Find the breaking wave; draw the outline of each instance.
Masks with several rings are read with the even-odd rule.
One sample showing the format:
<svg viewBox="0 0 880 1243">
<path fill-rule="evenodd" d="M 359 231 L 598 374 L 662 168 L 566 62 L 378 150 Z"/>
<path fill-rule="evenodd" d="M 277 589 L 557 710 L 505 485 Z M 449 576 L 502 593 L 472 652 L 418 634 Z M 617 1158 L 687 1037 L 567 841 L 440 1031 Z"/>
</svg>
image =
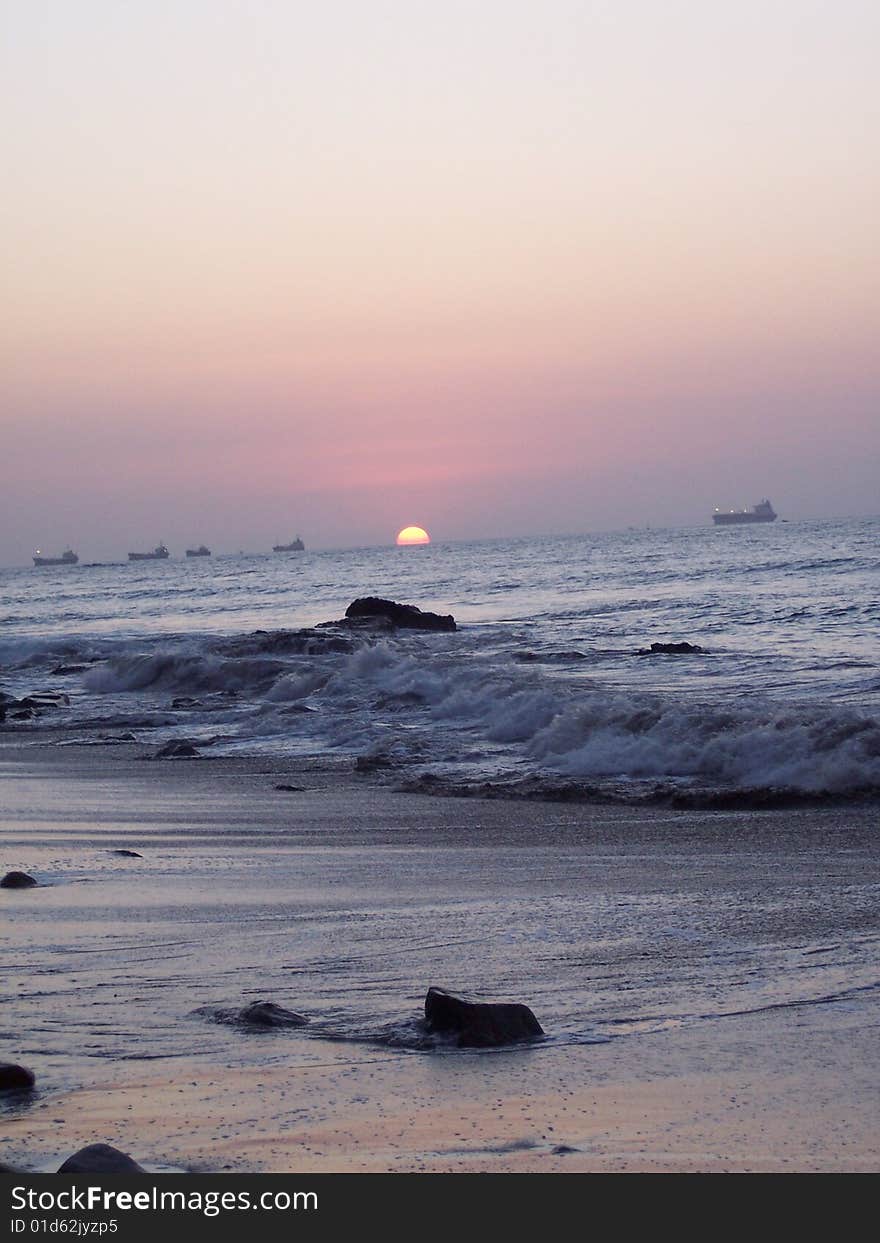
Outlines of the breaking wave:
<svg viewBox="0 0 880 1243">
<path fill-rule="evenodd" d="M 89 690 L 101 693 L 150 689 L 183 690 L 202 692 L 224 691 L 255 692 L 269 688 L 285 667 L 280 660 L 267 658 L 224 659 L 219 657 L 160 652 L 152 654 L 126 656 L 113 659 L 88 671 L 83 678 L 83 684 Z"/>
<path fill-rule="evenodd" d="M 114 652 L 89 650 L 90 665 L 76 674 L 83 692 L 74 696 L 72 717 L 81 728 L 96 697 L 122 710 L 140 696 L 162 738 L 193 737 L 223 721 L 224 737 L 216 749 L 294 749 L 298 755 L 338 750 L 360 756 L 359 772 L 382 772 L 399 781 L 401 767 L 422 789 L 448 793 L 455 782 L 466 792 L 494 795 L 502 788 L 525 797 L 660 797 L 740 798 L 762 806 L 781 796 L 873 796 L 880 793 L 880 721 L 858 707 L 774 699 L 768 696 L 710 698 L 697 684 L 652 690 L 653 668 L 633 652 L 621 654 L 632 666 L 631 685 L 612 686 L 582 649 L 515 645 L 517 633 L 500 627 L 491 632 L 385 637 L 345 634 L 331 630 L 269 631 L 227 638 L 193 637 L 177 646 L 162 640 L 145 652 L 121 643 Z M 106 707 L 95 722 L 108 720 Z"/>
</svg>

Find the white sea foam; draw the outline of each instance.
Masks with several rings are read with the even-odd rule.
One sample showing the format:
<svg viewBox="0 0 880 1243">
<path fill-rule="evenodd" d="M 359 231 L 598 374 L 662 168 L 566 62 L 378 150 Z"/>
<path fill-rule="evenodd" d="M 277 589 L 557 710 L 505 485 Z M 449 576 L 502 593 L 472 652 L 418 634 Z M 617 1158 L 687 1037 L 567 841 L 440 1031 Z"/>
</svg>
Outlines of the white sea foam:
<svg viewBox="0 0 880 1243">
<path fill-rule="evenodd" d="M 561 772 L 578 777 L 627 776 L 637 778 L 689 777 L 731 788 L 791 789 L 806 792 L 841 792 L 872 788 L 880 790 L 880 722 L 845 709 L 822 713 L 811 710 L 802 715 L 767 704 L 724 711 L 709 706 L 654 699 L 642 702 L 631 696 L 606 697 L 594 695 L 587 706 L 563 712 L 529 741 L 529 755 Z"/>
<path fill-rule="evenodd" d="M 842 793 L 880 788 L 876 631 L 876 524 L 859 522 L 834 526 L 794 524 L 728 538 L 716 531 L 628 532 L 605 536 L 433 547 L 417 560 L 379 549 L 311 555 L 296 566 L 268 558 L 217 558 L 208 566 L 171 563 L 140 573 L 123 564 L 46 577 L 30 569 L 11 572 L 0 585 L 0 679 L 4 692 L 15 697 L 60 687 L 71 696 L 70 708 L 20 725 L 8 713 L 4 730 L 134 718 L 156 722 L 154 737 L 223 732 L 221 747 L 386 754 L 411 765 L 450 765 L 467 781 L 552 777 L 573 782 L 672 783 L 737 790 L 756 788 Z M 377 641 L 361 631 L 308 628 L 313 622 L 341 615 L 348 600 L 369 590 L 455 614 L 463 626 L 457 634 L 400 634 Z M 698 657 L 637 656 L 653 642 L 686 639 L 705 648 Z"/>
<path fill-rule="evenodd" d="M 160 651 L 156 653 L 120 656 L 85 673 L 82 682 L 87 689 L 97 692 L 135 691 L 153 688 L 182 691 L 254 690 L 260 687 L 268 687 L 284 667 L 281 661 L 266 658 L 228 659 L 207 655 Z"/>
<path fill-rule="evenodd" d="M 169 706 L 169 696 L 204 696 L 206 700 L 180 707 L 175 729 L 228 727 L 240 744 L 272 738 L 298 746 L 392 755 L 416 764 L 441 760 L 466 764 L 477 777 L 481 763 L 491 758 L 493 774 L 500 769 L 594 780 L 681 781 L 730 790 L 760 789 L 839 794 L 880 789 L 880 725 L 875 717 L 856 708 L 805 703 L 797 707 L 767 698 L 729 699 L 721 706 L 690 690 L 658 693 L 610 686 L 582 675 L 580 661 L 561 674 L 557 664 L 510 662 L 507 653 L 477 634 L 448 637 L 403 636 L 376 642 L 362 637 L 355 652 L 323 635 L 313 640 L 305 632 L 288 638 L 283 634 L 217 641 L 209 638 L 137 651 L 125 640 L 115 653 L 80 676 L 87 696 L 150 696 L 153 705 Z M 258 654 L 268 642 L 280 655 Z M 80 699 L 76 720 L 81 726 L 85 713 Z"/>
<path fill-rule="evenodd" d="M 348 657 L 329 678 L 283 679 L 268 698 L 314 696 L 315 703 L 331 703 L 338 714 L 332 731 L 334 745 L 365 744 L 376 736 L 375 693 L 381 692 L 380 708 L 396 707 L 436 753 L 458 732 L 473 742 L 474 735 L 507 749 L 513 762 L 529 761 L 537 771 L 551 771 L 577 777 L 655 779 L 688 778 L 723 787 L 840 792 L 880 788 L 880 725 L 875 718 L 846 707 L 819 710 L 810 705 L 797 710 L 767 701 L 732 704 L 725 708 L 681 696 L 640 694 L 557 681 L 548 686 L 537 673 L 526 688 L 499 666 L 472 653 L 465 661 L 423 651 L 416 657 L 385 642 Z"/>
</svg>

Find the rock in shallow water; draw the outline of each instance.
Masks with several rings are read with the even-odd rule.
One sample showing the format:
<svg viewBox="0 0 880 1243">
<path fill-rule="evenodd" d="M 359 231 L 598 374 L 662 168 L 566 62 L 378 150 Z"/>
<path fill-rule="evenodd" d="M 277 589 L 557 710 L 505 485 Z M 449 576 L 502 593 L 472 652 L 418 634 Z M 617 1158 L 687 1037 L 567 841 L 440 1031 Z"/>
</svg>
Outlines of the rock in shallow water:
<svg viewBox="0 0 880 1243">
<path fill-rule="evenodd" d="M 392 627 L 430 631 L 455 632 L 457 628 L 453 615 L 441 615 L 430 612 L 423 612 L 417 606 L 400 603 L 379 597 L 363 597 L 355 600 L 346 610 L 344 618 L 337 622 L 325 623 L 323 625 L 355 625 L 372 621 L 384 622 Z"/>
<path fill-rule="evenodd" d="M 669 654 L 681 655 L 692 654 L 702 654 L 704 650 L 701 646 L 685 642 L 655 643 L 651 643 L 650 649 L 640 649 L 637 654 L 642 655 Z"/>
<path fill-rule="evenodd" d="M 199 758 L 200 754 L 193 744 L 185 740 L 172 740 L 160 747 L 154 755 L 152 759 L 166 759 Z"/>
<path fill-rule="evenodd" d="M 306 1017 L 291 1011 L 274 1003 L 263 1001 L 256 1001 L 243 1008 L 239 1013 L 238 1018 L 240 1022 L 252 1025 L 267 1027 L 289 1027 L 305 1025 L 308 1021 Z"/>
<path fill-rule="evenodd" d="M 0 1092 L 15 1091 L 27 1091 L 35 1086 L 35 1074 L 27 1068 L 14 1063 L 0 1062 Z"/>
<path fill-rule="evenodd" d="M 37 886 L 38 883 L 35 878 L 26 873 L 19 871 L 9 871 L 0 881 L 0 887 L 14 889 L 28 888 Z"/>
<path fill-rule="evenodd" d="M 457 1035 L 458 1047 L 492 1047 L 534 1040 L 544 1035 L 543 1029 L 528 1006 L 518 1003 L 476 1003 L 465 1001 L 437 988 L 430 987 L 425 998 L 425 1021 L 429 1031 Z"/>
<path fill-rule="evenodd" d="M 86 1174 L 136 1174 L 145 1173 L 142 1167 L 127 1154 L 105 1143 L 95 1143 L 81 1149 L 66 1160 L 59 1168 L 58 1173 L 63 1174 L 71 1173 Z"/>
</svg>

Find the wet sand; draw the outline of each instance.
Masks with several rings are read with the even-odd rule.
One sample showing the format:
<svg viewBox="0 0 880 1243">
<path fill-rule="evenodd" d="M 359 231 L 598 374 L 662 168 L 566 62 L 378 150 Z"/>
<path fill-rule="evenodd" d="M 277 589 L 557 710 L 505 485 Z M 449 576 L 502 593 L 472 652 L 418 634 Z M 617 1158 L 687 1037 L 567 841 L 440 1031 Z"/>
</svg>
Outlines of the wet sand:
<svg viewBox="0 0 880 1243">
<path fill-rule="evenodd" d="M 44 888 L 0 895 L 10 990 L 4 1009 L 0 1057 L 23 1062 L 38 1073 L 38 1090 L 31 1098 L 0 1104 L 0 1160 L 31 1169 L 51 1169 L 82 1144 L 102 1140 L 127 1150 L 149 1168 L 249 1171 L 504 1170 L 874 1170 L 880 1163 L 880 1095 L 877 1072 L 880 964 L 877 806 L 764 812 L 704 812 L 448 799 L 403 794 L 351 773 L 351 764 L 231 759 L 148 763 L 140 746 L 57 748 L 44 741 L 0 749 L 0 871 L 21 867 L 47 882 Z M 533 1004 L 551 1039 L 530 1049 L 415 1052 L 368 1040 L 245 1036 L 192 1018 L 197 1004 L 266 996 L 292 1006 L 307 989 L 311 1012 L 412 1014 L 430 983 L 470 991 L 483 974 L 492 995 Z M 582 905 L 634 928 L 629 972 L 656 951 L 647 918 L 662 906 L 663 941 L 633 1003 L 618 962 L 621 942 L 578 944 L 583 966 L 561 939 L 533 950 L 544 903 L 567 918 Z M 714 922 L 726 938 L 709 968 L 704 949 Z M 180 932 L 172 938 L 165 901 L 180 909 Z M 615 1008 L 633 1019 L 614 1036 Z M 221 940 L 215 907 L 233 924 Z M 386 930 L 382 914 L 396 904 L 401 912 Z M 145 856 L 132 861 L 108 852 L 128 848 Z M 241 960 L 225 964 L 237 943 L 240 920 Z M 279 782 L 307 786 L 304 792 L 277 791 Z M 676 972 L 657 974 L 675 953 Z M 485 946 L 471 935 L 485 927 Z"/>
</svg>

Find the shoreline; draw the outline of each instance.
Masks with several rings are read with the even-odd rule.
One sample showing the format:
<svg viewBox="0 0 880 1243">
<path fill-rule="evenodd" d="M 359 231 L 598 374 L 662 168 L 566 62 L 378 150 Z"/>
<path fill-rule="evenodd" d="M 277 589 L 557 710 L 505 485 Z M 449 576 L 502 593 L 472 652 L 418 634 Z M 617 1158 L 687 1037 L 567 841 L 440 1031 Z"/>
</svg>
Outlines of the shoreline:
<svg viewBox="0 0 880 1243">
<path fill-rule="evenodd" d="M 145 746 L 54 746 L 42 732 L 38 744 L 0 746 L 2 869 L 33 869 L 46 887 L 1 897 L 23 919 L 9 921 L 16 1037 L 6 1029 L 1 1054 L 37 1071 L 37 1091 L 28 1102 L 0 1102 L 4 1136 L 0 1160 L 24 1169 L 46 1168 L 87 1142 L 112 1142 L 149 1168 L 282 1172 L 356 1170 L 869 1170 L 880 1164 L 880 1120 L 873 1035 L 880 997 L 870 985 L 880 939 L 879 916 L 860 899 L 847 917 L 816 903 L 817 888 L 866 891 L 880 883 L 875 806 L 727 811 L 443 798 L 395 792 L 351 771 L 351 762 L 250 758 L 144 763 Z M 824 947 L 854 937 L 866 954 L 851 992 L 839 986 L 846 969 L 828 973 L 828 995 L 778 1000 L 766 988 L 751 1010 L 713 1001 L 711 978 L 697 986 L 706 1014 L 689 1015 L 590 1044 L 569 1036 L 570 1018 L 536 1011 L 552 1039 L 545 1045 L 484 1053 L 383 1048 L 364 1040 L 251 1038 L 206 1031 L 204 1049 L 173 1049 L 175 1029 L 192 1042 L 200 1033 L 189 1003 L 190 982 L 171 992 L 172 956 L 184 952 L 210 980 L 211 938 L 226 929 L 230 946 L 259 933 L 270 949 L 279 935 L 291 962 L 267 963 L 291 991 L 272 999 L 293 1004 L 311 953 L 351 954 L 321 982 L 328 1010 L 359 989 L 372 1005 L 410 1015 L 432 983 L 468 992 L 465 969 L 481 977 L 467 950 L 449 949 L 450 979 L 432 977 L 445 953 L 428 944 L 433 921 L 452 918 L 492 939 L 485 912 L 511 896 L 524 922 L 543 901 L 569 900 L 617 913 L 631 903 L 636 937 L 642 908 L 662 903 L 673 928 L 695 901 L 710 921 L 734 890 L 772 896 L 762 925 L 726 933 L 748 976 L 749 944 L 766 941 L 790 955 L 804 942 L 796 971 L 819 961 Z M 178 951 L 159 938 L 146 966 L 132 967 L 159 902 L 209 890 L 222 911 L 226 882 L 241 901 L 222 926 L 194 907 L 204 945 Z M 77 1049 L 70 1027 L 102 1042 L 104 1029 L 65 1023 L 60 981 L 81 1008 L 103 999 L 120 930 L 119 958 L 138 978 L 103 1003 L 111 1029 L 126 1015 L 118 1049 Z M 396 929 L 375 945 L 385 886 L 405 894 L 427 938 L 424 948 Z M 51 919 L 80 956 L 51 970 L 52 999 L 42 1000 L 27 974 L 44 952 L 33 941 L 53 937 Z M 256 972 L 233 969 L 217 996 L 263 995 L 258 955 Z M 509 977 L 488 986 L 498 1000 L 532 1001 L 527 978 L 517 987 L 514 949 Z M 591 960 L 576 1011 L 595 1012 L 598 973 Z M 137 1045 L 143 1014 L 156 1024 L 142 1039 L 168 1038 L 172 1047 L 153 1050 Z M 121 862 L 110 851 L 135 848 L 145 858 Z M 148 984 L 158 998 L 135 1011 Z M 300 792 L 277 791 L 285 781 L 308 787 Z M 223 879 L 225 858 L 235 860 L 231 881 Z M 695 950 L 689 972 L 703 966 Z"/>
</svg>

